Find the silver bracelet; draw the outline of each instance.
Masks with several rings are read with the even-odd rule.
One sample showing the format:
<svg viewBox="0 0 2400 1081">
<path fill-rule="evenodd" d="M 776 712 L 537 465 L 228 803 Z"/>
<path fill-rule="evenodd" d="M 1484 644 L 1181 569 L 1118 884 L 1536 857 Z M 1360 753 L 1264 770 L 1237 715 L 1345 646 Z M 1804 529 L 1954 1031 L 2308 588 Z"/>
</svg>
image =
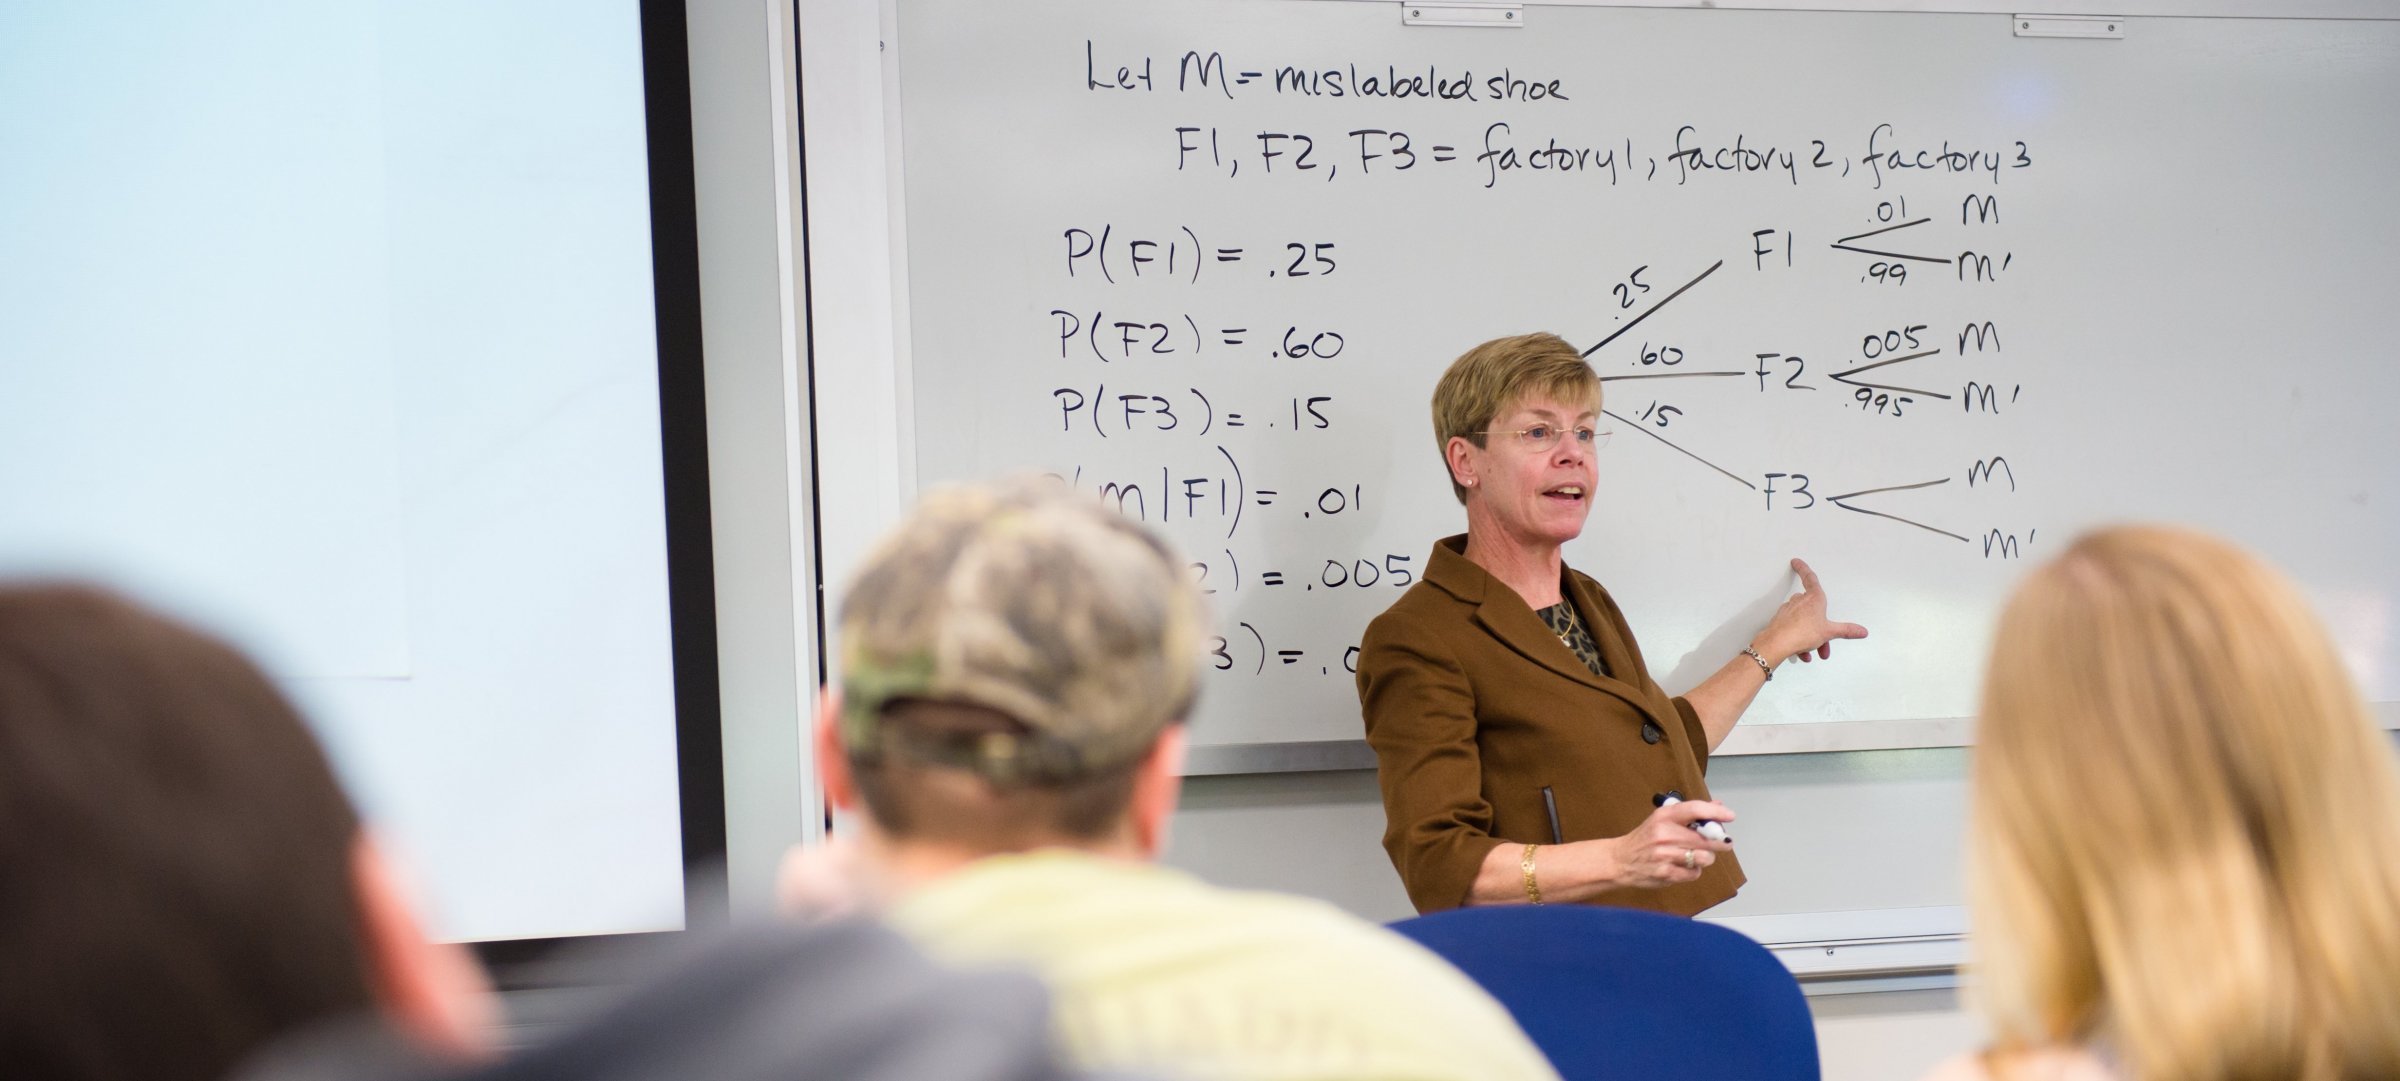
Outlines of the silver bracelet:
<svg viewBox="0 0 2400 1081">
<path fill-rule="evenodd" d="M 1760 654 L 1754 648 L 1746 647 L 1741 652 L 1752 659 L 1759 666 L 1766 681 L 1771 681 L 1774 674 L 1774 667 Z"/>
</svg>

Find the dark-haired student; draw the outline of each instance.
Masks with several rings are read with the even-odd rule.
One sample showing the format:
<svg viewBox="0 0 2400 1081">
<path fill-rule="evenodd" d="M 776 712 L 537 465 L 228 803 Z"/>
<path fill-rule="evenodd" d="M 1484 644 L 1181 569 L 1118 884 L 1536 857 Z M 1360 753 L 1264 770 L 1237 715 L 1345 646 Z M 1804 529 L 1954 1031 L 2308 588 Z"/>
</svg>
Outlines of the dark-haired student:
<svg viewBox="0 0 2400 1081">
<path fill-rule="evenodd" d="M 12 1081 L 215 1081 L 235 1075 L 282 1081 L 424 1078 L 960 1078 L 1031 1081 L 1062 1077 L 1047 1044 L 1048 1016 L 1040 987 L 1025 977 L 956 975 L 933 967 L 889 932 L 868 924 L 752 929 L 699 949 L 639 983 L 602 1017 L 515 1056 L 498 1053 L 493 994 L 471 955 L 428 938 L 389 859 L 375 846 L 299 715 L 254 665 L 222 643 L 98 590 L 60 586 L 0 586 L 0 1075 Z"/>
</svg>

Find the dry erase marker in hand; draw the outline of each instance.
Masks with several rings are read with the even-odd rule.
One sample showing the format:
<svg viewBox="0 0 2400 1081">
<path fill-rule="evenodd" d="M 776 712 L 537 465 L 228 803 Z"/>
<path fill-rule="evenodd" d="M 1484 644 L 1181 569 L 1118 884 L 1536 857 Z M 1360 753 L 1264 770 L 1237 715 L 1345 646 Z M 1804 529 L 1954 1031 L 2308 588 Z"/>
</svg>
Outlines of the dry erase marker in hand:
<svg viewBox="0 0 2400 1081">
<path fill-rule="evenodd" d="M 1719 823 L 1712 820 L 1696 820 L 1689 824 L 1693 830 L 1709 840 L 1723 843 L 1731 840 Z M 1679 797 L 1670 793 L 1654 796 L 1654 806 L 1661 808 L 1683 802 Z"/>
</svg>

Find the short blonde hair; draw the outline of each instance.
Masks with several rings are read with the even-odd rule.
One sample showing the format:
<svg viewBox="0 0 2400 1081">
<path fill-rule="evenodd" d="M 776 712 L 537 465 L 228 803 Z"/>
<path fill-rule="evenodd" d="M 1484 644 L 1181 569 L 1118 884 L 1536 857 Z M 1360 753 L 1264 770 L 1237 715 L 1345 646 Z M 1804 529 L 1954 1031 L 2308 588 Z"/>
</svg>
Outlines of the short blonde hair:
<svg viewBox="0 0 2400 1081">
<path fill-rule="evenodd" d="M 1438 449 L 1448 476 L 1447 448 L 1450 438 L 1465 438 L 1478 447 L 1486 446 L 1483 434 L 1504 408 L 1529 397 L 1542 396 L 1565 402 L 1588 401 L 1596 413 L 1601 407 L 1601 384 L 1598 375 L 1573 347 L 1553 333 L 1539 332 L 1490 340 L 1471 349 L 1452 362 L 1437 384 L 1430 404 Z M 1468 491 L 1451 476 L 1454 495 L 1463 505 Z"/>
<path fill-rule="evenodd" d="M 1979 960 L 1977 992 L 2000 1054 L 2047 1045 L 2107 1044 L 2139 1080 L 2256 1077 L 2318 1079 L 2400 1077 L 2400 770 L 2317 620 L 2293 588 L 2262 562 L 2217 539 L 2175 528 L 2122 527 L 2089 534 L 2024 582 L 2002 616 L 1991 657 L 1975 754 L 1969 874 Z"/>
</svg>

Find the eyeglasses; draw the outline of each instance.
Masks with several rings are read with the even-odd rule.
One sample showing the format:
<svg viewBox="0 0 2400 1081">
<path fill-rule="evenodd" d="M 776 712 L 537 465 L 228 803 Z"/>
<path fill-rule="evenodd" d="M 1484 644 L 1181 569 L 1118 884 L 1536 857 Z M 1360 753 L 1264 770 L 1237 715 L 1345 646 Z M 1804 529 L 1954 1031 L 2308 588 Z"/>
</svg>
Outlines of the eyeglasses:
<svg viewBox="0 0 2400 1081">
<path fill-rule="evenodd" d="M 1610 434 L 1609 430 L 1598 430 L 1589 426 L 1578 426 L 1571 429 L 1547 424 L 1537 424 L 1526 428 L 1510 430 L 1504 429 L 1487 430 L 1477 433 L 1489 436 L 1508 435 L 1516 437 L 1520 446 L 1531 452 L 1545 452 L 1555 447 L 1571 433 L 1578 445 L 1585 449 L 1594 449 L 1605 444 Z"/>
</svg>

